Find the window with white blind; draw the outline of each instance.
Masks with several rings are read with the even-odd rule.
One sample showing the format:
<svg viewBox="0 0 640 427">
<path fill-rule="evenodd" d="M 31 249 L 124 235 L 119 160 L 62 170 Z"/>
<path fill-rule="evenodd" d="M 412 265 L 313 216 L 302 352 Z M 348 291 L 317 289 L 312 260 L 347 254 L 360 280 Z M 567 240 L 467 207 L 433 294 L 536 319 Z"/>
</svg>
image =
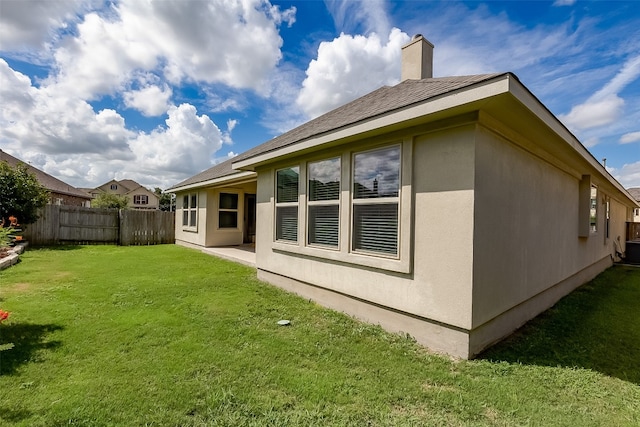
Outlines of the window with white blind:
<svg viewBox="0 0 640 427">
<path fill-rule="evenodd" d="M 399 209 L 401 151 L 399 145 L 357 153 L 353 156 L 352 229 L 352 239 L 351 243 L 352 251 L 360 253 L 370 253 L 398 257 L 399 225 L 398 217 Z"/>
<path fill-rule="evenodd" d="M 308 196 L 307 207 L 308 211 L 307 224 L 309 245 L 317 245 L 337 248 L 339 240 L 339 215 L 340 179 L 341 172 L 340 157 L 309 163 L 307 171 L 308 181 Z"/>
<path fill-rule="evenodd" d="M 197 225 L 197 193 L 191 193 L 183 196 L 183 203 L 182 207 L 183 211 L 183 217 L 182 224 L 184 228 L 191 229 L 195 230 Z"/>
<path fill-rule="evenodd" d="M 238 193 L 220 193 L 219 198 L 219 219 L 218 228 L 238 228 Z"/>
<path fill-rule="evenodd" d="M 299 184 L 299 166 L 280 169 L 276 171 L 276 219 L 275 230 L 276 234 L 275 238 L 279 241 L 294 242 L 298 242 L 298 208 L 299 200 L 298 196 Z"/>
</svg>

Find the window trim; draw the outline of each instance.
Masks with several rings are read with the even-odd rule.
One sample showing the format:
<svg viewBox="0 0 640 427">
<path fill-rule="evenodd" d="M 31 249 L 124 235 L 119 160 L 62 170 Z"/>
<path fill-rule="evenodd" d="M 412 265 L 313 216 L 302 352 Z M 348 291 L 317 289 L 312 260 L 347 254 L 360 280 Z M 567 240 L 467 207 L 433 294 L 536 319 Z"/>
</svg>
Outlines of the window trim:
<svg viewBox="0 0 640 427">
<path fill-rule="evenodd" d="M 591 235 L 598 233 L 599 227 L 598 221 L 599 217 L 598 201 L 599 197 L 599 190 L 597 185 L 591 184 L 590 188 L 589 209 L 589 231 Z M 591 214 L 593 210 L 593 215 Z"/>
<path fill-rule="evenodd" d="M 305 167 L 306 197 L 306 203 L 304 207 L 305 211 L 305 246 L 321 248 L 326 250 L 341 251 L 341 230 L 342 222 L 341 218 L 342 214 L 341 210 L 342 204 L 342 187 L 343 183 L 342 178 L 342 156 L 336 155 L 306 162 Z M 338 199 L 322 200 L 311 201 L 310 176 L 310 164 L 319 163 L 326 161 L 332 161 L 338 159 L 339 166 Z M 310 228 L 310 209 L 316 206 L 337 206 L 338 212 L 338 219 L 337 242 L 335 246 L 312 242 L 310 242 L 311 229 Z"/>
<path fill-rule="evenodd" d="M 183 202 L 181 210 L 182 212 L 182 227 L 183 231 L 198 232 L 198 221 L 199 217 L 198 213 L 199 201 L 199 194 L 196 192 L 191 192 L 183 194 Z M 192 215 L 195 216 L 195 225 L 191 226 L 191 221 Z M 195 197 L 195 207 L 192 207 L 193 197 Z M 185 211 L 187 214 L 187 222 L 185 225 Z M 187 201 L 187 205 L 185 208 L 185 197 Z"/>
<path fill-rule="evenodd" d="M 400 202 L 402 194 L 402 166 L 403 160 L 401 144 L 390 144 L 385 146 L 372 148 L 366 150 L 354 151 L 351 154 L 351 186 L 355 184 L 355 159 L 357 155 L 362 154 L 389 149 L 394 147 L 398 147 L 400 151 L 399 155 L 398 176 L 399 182 L 398 191 L 398 195 L 394 197 L 369 197 L 355 198 L 355 191 L 351 188 L 350 195 L 350 215 L 349 219 L 351 226 L 351 230 L 349 250 L 352 253 L 368 256 L 380 257 L 394 259 L 400 259 Z M 356 206 L 375 205 L 377 204 L 395 204 L 397 207 L 397 214 L 398 222 L 396 234 L 396 253 L 394 254 L 375 251 L 369 251 L 365 249 L 355 249 L 355 222 L 354 222 Z"/>
<path fill-rule="evenodd" d="M 239 222 L 240 214 L 240 197 L 237 191 L 222 190 L 218 192 L 217 203 L 217 208 L 218 213 L 217 220 L 217 229 L 225 231 L 238 231 L 240 228 L 240 220 Z M 235 212 L 236 216 L 236 227 L 221 227 L 220 222 L 220 212 Z M 228 194 L 235 195 L 237 199 L 236 202 L 236 208 L 234 209 L 221 207 L 221 199 L 223 194 Z"/>
<path fill-rule="evenodd" d="M 301 226 L 305 226 L 301 220 L 301 187 L 300 182 L 304 179 L 302 175 L 302 170 L 307 170 L 299 164 L 290 164 L 292 165 L 282 167 L 275 169 L 273 173 L 274 181 L 274 191 L 273 228 L 273 242 L 287 245 L 300 246 L 301 240 L 300 232 Z M 278 202 L 278 172 L 287 169 L 297 169 L 298 177 L 298 185 L 297 200 L 289 202 Z M 296 224 L 296 240 L 278 239 L 278 208 L 287 208 L 289 207 L 294 207 L 297 209 Z"/>
<path fill-rule="evenodd" d="M 369 140 L 361 144 L 356 144 L 352 147 L 329 151 L 321 156 L 316 156 L 311 160 L 319 160 L 341 156 L 341 201 L 350 200 L 351 196 L 352 165 L 351 160 L 354 153 L 383 148 L 394 145 L 401 145 L 401 163 L 398 219 L 399 223 L 398 240 L 398 256 L 393 258 L 370 254 L 356 253 L 349 251 L 351 243 L 351 203 L 340 203 L 340 250 L 334 249 L 303 244 L 275 240 L 275 207 L 277 182 L 274 183 L 273 211 L 274 219 L 274 236 L 271 247 L 274 252 L 288 253 L 306 257 L 323 259 L 346 265 L 354 265 L 372 269 L 389 271 L 404 274 L 411 274 L 413 267 L 411 236 L 413 225 L 412 198 L 413 136 L 409 136 L 403 139 L 391 141 L 385 140 L 378 143 L 373 143 Z M 306 219 L 307 200 L 306 185 L 299 188 L 299 237 L 306 239 Z M 300 180 L 306 183 L 306 164 L 300 168 Z M 286 167 L 279 167 L 272 170 L 274 182 L 277 178 L 275 172 Z M 301 230 L 305 231 L 300 236 Z"/>
<path fill-rule="evenodd" d="M 133 201 L 134 205 L 148 205 L 149 203 L 149 196 L 147 195 L 142 194 L 138 194 L 133 196 Z M 139 200 L 137 201 L 136 202 L 136 197 Z"/>
</svg>

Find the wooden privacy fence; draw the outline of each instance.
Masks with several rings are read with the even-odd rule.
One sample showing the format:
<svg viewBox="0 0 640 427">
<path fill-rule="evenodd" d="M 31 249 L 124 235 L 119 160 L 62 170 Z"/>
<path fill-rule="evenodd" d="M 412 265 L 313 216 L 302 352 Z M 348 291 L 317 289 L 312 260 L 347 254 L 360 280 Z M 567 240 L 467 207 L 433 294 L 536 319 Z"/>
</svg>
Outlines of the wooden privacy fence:
<svg viewBox="0 0 640 427">
<path fill-rule="evenodd" d="M 170 243 L 175 243 L 174 212 L 125 210 L 94 208 L 60 205 L 46 205 L 40 213 L 40 217 L 35 223 L 28 225 L 23 233 L 23 237 L 33 245 L 50 245 L 64 243 L 107 243 L 125 245 L 146 245 Z"/>
</svg>

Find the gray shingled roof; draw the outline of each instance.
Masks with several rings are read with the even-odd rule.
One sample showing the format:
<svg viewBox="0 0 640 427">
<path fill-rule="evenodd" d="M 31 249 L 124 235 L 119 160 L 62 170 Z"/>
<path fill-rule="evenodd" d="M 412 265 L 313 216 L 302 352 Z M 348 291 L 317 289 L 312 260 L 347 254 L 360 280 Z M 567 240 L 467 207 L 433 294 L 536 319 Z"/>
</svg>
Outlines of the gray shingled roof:
<svg viewBox="0 0 640 427">
<path fill-rule="evenodd" d="M 627 190 L 629 193 L 636 201 L 640 202 L 640 187 L 635 187 L 633 188 L 628 188 Z"/>
<path fill-rule="evenodd" d="M 18 159 L 1 150 L 0 151 L 0 161 L 6 161 L 10 166 L 15 167 L 18 163 L 22 163 L 26 165 L 29 171 L 35 175 L 39 183 L 49 190 L 50 192 L 55 193 L 73 196 L 89 200 L 91 197 L 88 193 L 72 186 Z"/>
<path fill-rule="evenodd" d="M 128 190 L 131 191 L 140 187 L 142 187 L 141 184 L 140 184 L 133 180 L 127 179 L 123 180 L 118 181 L 119 184 L 123 186 Z"/>
<path fill-rule="evenodd" d="M 436 78 L 417 80 L 406 80 L 392 87 L 385 86 L 333 110 L 239 155 L 234 160 L 239 161 L 282 148 L 305 140 L 309 138 L 335 131 L 346 126 L 389 113 L 406 107 L 448 94 L 457 90 L 504 75 L 504 73 Z"/>
<path fill-rule="evenodd" d="M 406 80 L 392 87 L 384 86 L 372 92 L 305 123 L 285 133 L 247 151 L 230 160 L 221 163 L 171 187 L 175 188 L 236 174 L 242 172 L 231 168 L 232 163 L 243 160 L 301 142 L 307 139 L 335 131 L 341 128 L 397 110 L 435 98 L 441 97 L 461 89 L 505 75 L 505 73 L 495 73 L 467 76 L 434 78 L 418 80 Z"/>
</svg>

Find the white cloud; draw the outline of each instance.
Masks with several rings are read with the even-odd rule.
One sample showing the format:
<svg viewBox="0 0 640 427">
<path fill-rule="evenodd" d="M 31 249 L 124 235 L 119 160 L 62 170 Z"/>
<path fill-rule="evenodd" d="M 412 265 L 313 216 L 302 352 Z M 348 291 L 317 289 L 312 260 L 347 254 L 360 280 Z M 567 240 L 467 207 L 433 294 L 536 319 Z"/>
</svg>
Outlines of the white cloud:
<svg viewBox="0 0 640 427">
<path fill-rule="evenodd" d="M 131 133 L 124 126 L 124 120 L 115 110 L 104 110 L 96 114 L 91 106 L 83 100 L 61 96 L 47 88 L 34 88 L 29 78 L 11 69 L 4 60 L 0 59 L 0 94 L 4 100 L 9 100 L 0 111 L 0 140 L 4 144 L 16 143 L 36 147 L 42 152 L 53 154 L 59 153 L 98 152 L 107 153 L 111 156 L 116 156 L 126 150 L 126 142 Z"/>
<path fill-rule="evenodd" d="M 614 78 L 610 81 L 600 90 L 595 93 L 590 99 L 596 100 L 617 94 L 633 81 L 640 77 L 640 54 L 627 60 L 620 71 L 616 74 Z"/>
<path fill-rule="evenodd" d="M 126 25 L 121 21 L 111 22 L 96 13 L 90 13 L 84 16 L 84 21 L 78 25 L 78 36 L 64 38 L 54 54 L 57 73 L 44 80 L 44 85 L 58 86 L 61 93 L 84 99 L 97 99 L 106 94 L 112 94 L 124 88 L 126 82 L 133 78 L 134 70 L 153 70 L 158 62 L 157 52 L 131 33 L 138 30 Z"/>
<path fill-rule="evenodd" d="M 42 46 L 51 39 L 55 30 L 67 27 L 67 22 L 72 21 L 74 13 L 82 8 L 83 0 L 4 0 L 0 6 L 0 51 L 17 51 L 29 48 L 37 48 Z"/>
<path fill-rule="evenodd" d="M 506 13 L 495 13 L 484 3 L 475 3 L 475 8 L 465 6 L 462 2 L 445 2 L 435 5 L 427 14 L 418 14 L 404 23 L 403 30 L 412 35 L 419 32 L 435 45 L 434 54 L 434 76 L 448 76 L 510 71 L 521 71 L 526 74 L 531 74 L 547 81 L 548 77 L 542 76 L 539 64 L 547 58 L 552 58 L 558 55 L 565 57 L 573 52 L 575 44 L 575 24 L 570 22 L 553 25 L 540 24 L 532 27 L 525 27 L 510 19 Z M 452 31 L 452 28 L 463 28 L 465 31 Z"/>
<path fill-rule="evenodd" d="M 139 169 L 151 173 L 158 171 L 190 172 L 203 170 L 210 166 L 212 156 L 222 145 L 222 136 L 218 127 L 205 115 L 198 116 L 195 107 L 189 104 L 183 104 L 177 107 L 171 107 L 168 112 L 168 117 L 166 121 L 166 128 L 160 128 L 148 133 L 141 133 L 128 143 L 136 158 Z"/>
<path fill-rule="evenodd" d="M 78 186 L 98 185 L 114 177 L 135 179 L 144 185 L 166 187 L 210 166 L 215 152 L 225 143 L 232 144 L 231 133 L 238 121 L 230 120 L 224 133 L 207 115 L 198 115 L 194 106 L 186 103 L 178 106 L 171 106 L 174 88 L 170 84 L 198 84 L 206 95 L 214 87 L 235 96 L 220 97 L 217 111 L 242 108 L 247 102 L 240 89 L 251 89 L 262 95 L 270 95 L 270 82 L 282 55 L 280 49 L 283 42 L 277 29 L 280 24 L 292 25 L 297 17 L 295 7 L 284 10 L 266 0 L 152 1 L 124 0 L 110 3 L 100 0 L 57 2 L 28 0 L 24 2 L 3 3 L 0 18 L 2 49 L 31 49 L 36 45 L 41 47 L 40 54 L 50 57 L 49 75 L 35 82 L 25 75 L 12 69 L 0 57 L 0 93 L 3 103 L 0 113 L 0 143 L 5 150 L 22 158 L 27 157 L 38 161 L 46 172 L 69 179 L 70 184 Z M 89 101 L 101 106 L 106 94 L 150 118 L 168 113 L 166 123 L 149 132 L 135 132 L 127 128 L 124 118 L 115 109 L 94 110 Z M 6 29 L 19 33 L 14 39 L 4 33 Z M 21 53 L 27 57 L 37 51 L 29 50 Z"/>
<path fill-rule="evenodd" d="M 400 74 L 400 60 L 401 46 L 409 41 L 409 36 L 395 28 L 389 34 L 387 42 L 383 42 L 375 32 L 368 36 L 358 35 L 354 36 L 342 34 L 331 42 L 322 42 L 318 49 L 317 59 L 312 60 L 306 71 L 307 77 L 303 82 L 303 86 L 297 98 L 296 104 L 310 117 L 315 117 L 384 85 L 392 85 L 399 82 Z"/>
<path fill-rule="evenodd" d="M 154 71 L 175 85 L 186 80 L 207 83 L 222 83 L 235 88 L 248 88 L 263 92 L 268 91 L 266 80 L 282 57 L 280 50 L 283 42 L 278 32 L 278 25 L 283 22 L 291 23 L 295 22 L 295 7 L 284 11 L 265 0 L 226 1 L 222 0 L 145 2 L 137 0 L 123 0 L 107 11 L 87 13 L 77 27 L 77 34 L 64 37 L 55 49 L 54 58 L 58 73 L 48 79 L 45 84 L 57 84 L 67 92 L 84 99 L 96 99 L 105 94 L 112 94 L 122 89 L 135 73 L 141 71 Z"/>
<path fill-rule="evenodd" d="M 640 161 L 636 162 L 622 165 L 624 166 L 616 171 L 615 178 L 626 188 L 640 187 Z"/>
<path fill-rule="evenodd" d="M 623 135 L 620 139 L 620 143 L 625 144 L 637 142 L 640 142 L 640 132 L 631 132 Z"/>
<path fill-rule="evenodd" d="M 233 140 L 232 139 L 231 134 L 233 130 L 239 122 L 238 120 L 234 119 L 228 119 L 227 122 L 227 127 L 226 131 L 222 132 L 221 136 L 223 144 L 227 144 L 231 145 L 233 144 Z"/>
<path fill-rule="evenodd" d="M 555 3 L 554 1 L 553 6 L 561 7 L 562 6 L 571 6 L 575 4 L 576 2 L 576 0 L 555 0 Z"/>
<path fill-rule="evenodd" d="M 144 115 L 148 117 L 158 116 L 163 114 L 169 109 L 169 100 L 172 95 L 172 90 L 166 84 L 161 88 L 156 85 L 150 85 L 139 89 L 123 93 L 123 98 L 124 102 L 127 107 L 136 109 Z"/>
<path fill-rule="evenodd" d="M 227 122 L 227 130 L 228 132 L 232 132 L 239 122 L 238 120 L 234 119 L 228 119 Z"/>
<path fill-rule="evenodd" d="M 573 107 L 569 113 L 565 115 L 559 117 L 570 129 L 580 130 L 607 125 L 615 121 L 622 113 L 624 109 L 624 100 L 614 95 L 608 97 L 600 100 L 588 102 Z"/>
<path fill-rule="evenodd" d="M 617 95 L 628 85 L 640 76 L 640 56 L 636 56 L 627 61 L 616 75 L 599 90 L 589 97 L 586 101 L 571 108 L 570 113 L 558 116 L 568 127 L 576 131 L 608 125 L 616 121 L 623 115 L 625 101 Z"/>
<path fill-rule="evenodd" d="M 221 148 L 223 138 L 219 129 L 207 115 L 198 115 L 194 106 L 187 104 L 169 108 L 166 124 L 150 132 L 133 132 L 126 128 L 124 118 L 113 109 L 104 109 L 97 112 L 86 102 L 80 99 L 57 96 L 50 88 L 34 88 L 28 77 L 11 69 L 4 60 L 0 59 L 0 97 L 4 100 L 12 100 L 0 109 L 0 142 L 4 150 L 26 161 L 33 161 L 35 166 L 76 186 L 97 186 L 115 177 L 134 179 L 147 186 L 165 188 L 189 175 L 210 167 L 214 153 Z"/>
<path fill-rule="evenodd" d="M 388 34 L 391 30 L 385 1 L 381 0 L 356 1 L 350 0 L 326 0 L 325 3 L 333 18 L 335 25 L 339 32 L 368 34 L 374 32 L 378 34 Z"/>
</svg>

